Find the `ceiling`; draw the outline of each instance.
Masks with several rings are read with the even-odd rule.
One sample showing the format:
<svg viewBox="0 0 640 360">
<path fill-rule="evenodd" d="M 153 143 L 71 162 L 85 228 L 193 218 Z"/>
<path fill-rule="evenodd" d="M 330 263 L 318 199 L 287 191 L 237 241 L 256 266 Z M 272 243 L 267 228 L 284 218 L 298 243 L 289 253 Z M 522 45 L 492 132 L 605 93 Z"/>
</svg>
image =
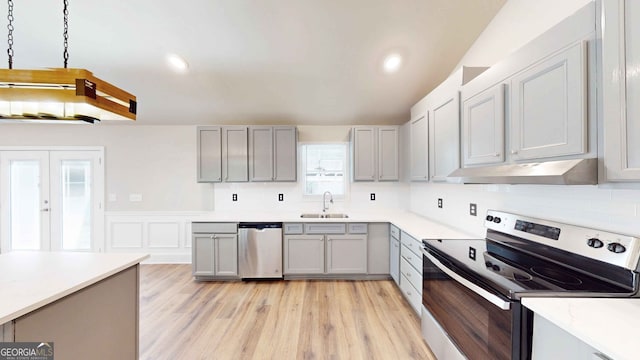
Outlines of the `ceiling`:
<svg viewBox="0 0 640 360">
<path fill-rule="evenodd" d="M 69 0 L 70 67 L 86 68 L 99 77 L 136 95 L 138 100 L 138 124 L 294 124 L 305 125 L 400 124 L 408 120 L 410 107 L 450 74 L 462 56 L 497 12 L 506 0 L 193 0 L 176 1 L 155 0 Z M 28 2 L 16 1 L 14 5 L 14 68 L 62 67 L 62 1 L 34 0 Z M 389 74 L 382 72 L 382 61 L 392 50 L 403 55 L 403 65 L 397 73 Z M 186 59 L 190 66 L 186 74 L 176 73 L 167 67 L 166 56 L 173 52 Z M 6 17 L 2 15 L 2 28 L 6 29 Z M 0 9 L 6 15 L 7 3 Z"/>
</svg>

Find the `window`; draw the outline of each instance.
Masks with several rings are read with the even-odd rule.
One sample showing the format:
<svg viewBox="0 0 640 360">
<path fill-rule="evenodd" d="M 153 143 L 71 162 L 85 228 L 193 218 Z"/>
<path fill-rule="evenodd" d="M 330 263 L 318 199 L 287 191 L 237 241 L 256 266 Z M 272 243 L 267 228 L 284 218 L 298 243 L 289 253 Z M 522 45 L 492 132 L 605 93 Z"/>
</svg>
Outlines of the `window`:
<svg viewBox="0 0 640 360">
<path fill-rule="evenodd" d="M 304 194 L 309 196 L 318 195 L 322 195 L 325 191 L 329 191 L 336 196 L 344 196 L 347 188 L 347 165 L 348 143 L 328 143 L 326 144 L 305 144 L 301 145 L 301 154 L 303 174 L 302 173 Z"/>
</svg>

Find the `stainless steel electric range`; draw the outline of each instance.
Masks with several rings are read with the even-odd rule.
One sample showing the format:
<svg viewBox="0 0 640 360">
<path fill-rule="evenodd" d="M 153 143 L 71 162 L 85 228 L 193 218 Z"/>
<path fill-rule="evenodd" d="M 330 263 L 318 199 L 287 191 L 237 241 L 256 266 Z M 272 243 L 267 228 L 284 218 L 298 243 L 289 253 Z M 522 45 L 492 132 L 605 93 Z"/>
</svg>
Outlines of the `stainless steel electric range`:
<svg viewBox="0 0 640 360">
<path fill-rule="evenodd" d="M 520 298 L 537 296 L 554 297 L 638 297 L 638 263 L 640 255 L 640 238 L 497 211 L 489 210 L 485 219 L 486 239 L 453 240 L 437 239 L 423 241 L 423 303 L 422 326 L 423 336 L 438 359 L 530 359 L 533 322 L 533 313 L 521 305 Z"/>
</svg>

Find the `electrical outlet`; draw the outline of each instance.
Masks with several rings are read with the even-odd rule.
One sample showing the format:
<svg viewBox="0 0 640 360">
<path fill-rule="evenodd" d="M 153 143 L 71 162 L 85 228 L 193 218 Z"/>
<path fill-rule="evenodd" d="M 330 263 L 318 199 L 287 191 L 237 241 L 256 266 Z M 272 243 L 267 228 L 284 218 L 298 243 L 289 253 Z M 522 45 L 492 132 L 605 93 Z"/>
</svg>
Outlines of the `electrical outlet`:
<svg viewBox="0 0 640 360">
<path fill-rule="evenodd" d="M 284 194 L 280 193 L 279 195 L 278 193 L 278 201 L 280 201 L 280 202 L 284 201 Z"/>
<path fill-rule="evenodd" d="M 438 198 L 437 204 L 438 208 L 443 208 L 443 200 L 442 198 Z"/>
<path fill-rule="evenodd" d="M 473 216 L 477 216 L 477 205 L 474 203 L 470 203 L 469 212 L 470 215 Z"/>
<path fill-rule="evenodd" d="M 469 258 L 475 261 L 476 259 L 476 249 L 472 247 L 469 247 L 469 252 L 468 254 Z"/>
<path fill-rule="evenodd" d="M 375 201 L 376 200 L 375 193 L 370 193 L 370 199 L 371 201 Z"/>
<path fill-rule="evenodd" d="M 238 195 L 234 193 L 233 195 L 232 193 L 232 201 L 236 202 L 237 200 L 238 202 Z"/>
</svg>

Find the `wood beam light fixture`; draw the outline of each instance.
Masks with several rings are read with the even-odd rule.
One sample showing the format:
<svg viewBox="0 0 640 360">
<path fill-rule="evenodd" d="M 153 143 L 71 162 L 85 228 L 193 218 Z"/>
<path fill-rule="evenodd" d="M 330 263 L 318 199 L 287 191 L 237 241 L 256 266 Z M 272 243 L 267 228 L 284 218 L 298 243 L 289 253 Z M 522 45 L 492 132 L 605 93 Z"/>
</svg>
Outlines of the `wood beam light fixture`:
<svg viewBox="0 0 640 360">
<path fill-rule="evenodd" d="M 137 101 L 135 96 L 111 84 L 96 77 L 89 70 L 81 69 L 67 68 L 68 56 L 68 0 L 64 0 L 64 68 L 60 68 L 36 70 L 23 70 L 13 69 L 13 0 L 8 0 L 9 4 L 9 35 L 8 40 L 9 69 L 0 69 L 0 121 L 7 120 L 60 123 L 92 123 L 103 120 L 136 120 L 137 106 Z"/>
</svg>

